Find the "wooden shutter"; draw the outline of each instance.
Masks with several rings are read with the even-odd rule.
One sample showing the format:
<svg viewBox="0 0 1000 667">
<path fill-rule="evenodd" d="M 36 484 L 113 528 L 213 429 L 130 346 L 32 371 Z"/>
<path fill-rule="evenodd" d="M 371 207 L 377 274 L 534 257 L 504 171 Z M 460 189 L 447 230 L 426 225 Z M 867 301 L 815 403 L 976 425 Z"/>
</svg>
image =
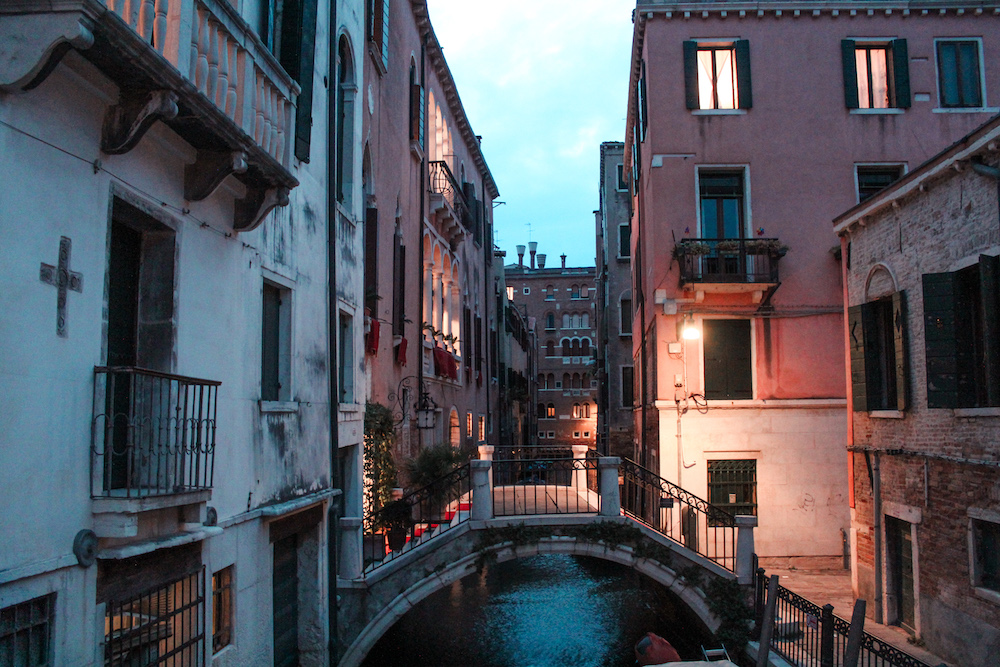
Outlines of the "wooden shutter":
<svg viewBox="0 0 1000 667">
<path fill-rule="evenodd" d="M 1000 406 L 1000 257 L 981 255 L 979 263 L 979 274 L 981 301 L 981 319 L 983 323 L 983 355 L 985 370 L 985 392 L 986 405 L 994 407 Z"/>
<path fill-rule="evenodd" d="M 646 86 L 646 69 L 644 60 L 641 64 L 641 75 L 638 84 L 639 88 L 638 93 L 638 97 L 640 125 L 640 137 L 643 142 L 645 140 L 648 127 L 648 110 Z"/>
<path fill-rule="evenodd" d="M 738 109 L 748 109 L 752 108 L 752 93 L 751 66 L 749 46 L 749 40 L 737 40 L 735 44 L 738 93 Z"/>
<path fill-rule="evenodd" d="M 309 162 L 312 122 L 313 88 L 315 53 L 315 41 L 317 17 L 317 0 L 302 0 L 301 27 L 301 44 L 298 56 L 298 76 L 294 77 L 299 84 L 301 89 L 296 102 L 295 140 L 294 149 L 295 157 L 304 162 Z"/>
<path fill-rule="evenodd" d="M 703 327 L 704 333 L 705 395 L 711 399 L 752 399 L 752 380 L 750 338 L 750 320 L 706 320 Z"/>
<path fill-rule="evenodd" d="M 854 40 L 848 40 L 846 39 L 841 41 L 845 105 L 847 109 L 855 109 L 859 108 L 859 100 L 857 78 L 856 51 L 856 44 Z"/>
<path fill-rule="evenodd" d="M 958 282 L 956 272 L 922 275 L 927 389 L 928 408 L 954 408 L 959 406 L 957 336 L 957 302 Z"/>
<path fill-rule="evenodd" d="M 896 396 L 896 409 L 902 411 L 907 408 L 908 386 L 908 359 L 906 342 L 907 334 L 906 304 L 905 293 L 901 291 L 892 294 L 892 316 Z"/>
<path fill-rule="evenodd" d="M 699 101 L 697 51 L 697 42 L 688 40 L 683 42 L 683 57 L 686 105 L 688 109 L 700 109 Z"/>
<path fill-rule="evenodd" d="M 364 304 L 371 309 L 371 317 L 376 317 L 376 308 L 378 300 L 378 285 L 377 278 L 378 256 L 378 209 L 373 207 L 366 208 L 364 234 L 365 251 L 364 268 Z"/>
<path fill-rule="evenodd" d="M 907 43 L 907 39 L 893 39 L 891 43 L 893 70 L 894 98 L 894 107 L 899 108 L 909 108 L 911 104 L 911 94 L 909 78 L 909 61 Z"/>
<path fill-rule="evenodd" d="M 280 392 L 279 353 L 280 349 L 280 307 L 281 303 L 280 290 L 272 285 L 264 283 L 263 287 L 262 310 L 262 351 L 261 400 L 270 401 L 279 400 Z"/>
<path fill-rule="evenodd" d="M 404 336 L 405 300 L 405 285 L 406 281 L 405 254 L 406 249 L 402 242 L 401 234 L 396 233 L 394 237 L 394 265 L 393 288 L 393 335 Z"/>
<path fill-rule="evenodd" d="M 848 308 L 848 332 L 850 356 L 850 367 L 852 390 L 852 406 L 854 411 L 866 411 L 868 407 L 866 366 L 865 359 L 865 341 L 862 311 L 862 305 L 855 305 Z"/>
<path fill-rule="evenodd" d="M 423 146 L 424 137 L 425 101 L 425 91 L 422 85 L 414 83 L 411 85 L 410 102 L 411 106 L 410 121 L 410 140 L 418 143 Z"/>
<path fill-rule="evenodd" d="M 390 0 L 383 0 L 381 27 L 381 53 L 383 66 L 387 69 L 389 57 L 389 18 Z"/>
</svg>

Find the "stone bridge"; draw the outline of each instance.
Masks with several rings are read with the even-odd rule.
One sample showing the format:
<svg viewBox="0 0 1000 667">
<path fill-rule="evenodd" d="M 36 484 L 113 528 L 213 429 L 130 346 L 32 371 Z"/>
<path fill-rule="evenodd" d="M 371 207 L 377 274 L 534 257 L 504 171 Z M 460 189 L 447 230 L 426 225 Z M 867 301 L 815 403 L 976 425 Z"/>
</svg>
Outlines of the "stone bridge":
<svg viewBox="0 0 1000 667">
<path fill-rule="evenodd" d="M 709 610 L 704 584 L 714 578 L 730 579 L 749 586 L 753 575 L 753 531 L 757 517 L 732 517 L 661 479 L 656 487 L 634 485 L 637 466 L 614 457 L 559 460 L 560 474 L 524 476 L 525 462 L 521 460 L 519 480 L 511 479 L 509 462 L 492 462 L 488 457 L 467 463 L 467 490 L 450 500 L 452 509 L 440 523 L 414 527 L 405 545 L 387 554 L 384 561 L 366 564 L 363 555 L 363 521 L 358 518 L 341 518 L 341 553 L 337 592 L 340 597 L 338 621 L 343 666 L 359 665 L 380 637 L 418 602 L 488 564 L 544 554 L 589 556 L 629 566 L 672 591 L 714 633 L 721 622 Z M 654 490 L 653 511 L 639 512 L 635 499 L 649 499 Z M 721 528 L 722 539 L 710 539 Z M 661 503 L 666 488 L 670 500 Z"/>
</svg>

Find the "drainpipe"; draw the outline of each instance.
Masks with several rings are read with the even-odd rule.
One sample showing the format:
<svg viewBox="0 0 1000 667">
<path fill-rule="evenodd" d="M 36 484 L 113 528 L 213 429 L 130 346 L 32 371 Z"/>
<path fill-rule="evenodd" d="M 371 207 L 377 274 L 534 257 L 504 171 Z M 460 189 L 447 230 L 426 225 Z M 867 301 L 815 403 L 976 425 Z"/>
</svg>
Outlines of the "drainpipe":
<svg viewBox="0 0 1000 667">
<path fill-rule="evenodd" d="M 337 49 L 336 31 L 337 21 L 335 0 L 329 2 L 328 55 L 327 126 L 327 220 L 328 231 L 327 248 L 328 290 L 327 314 L 328 318 L 327 355 L 328 377 L 330 457 L 329 470 L 331 488 L 337 488 L 340 482 L 339 464 L 339 443 L 337 402 L 339 386 L 336 337 L 337 333 L 336 270 L 337 215 L 336 196 L 336 123 Z M 328 659 L 331 667 L 337 665 L 339 661 L 338 620 L 338 597 L 337 592 L 339 511 L 342 500 L 335 497 L 330 500 L 327 509 L 328 608 Z"/>
<path fill-rule="evenodd" d="M 419 253 L 418 264 L 418 283 L 419 289 L 418 300 L 420 315 L 418 321 L 421 323 L 430 320 L 429 314 L 423 312 L 425 291 L 424 278 L 424 251 L 423 234 L 425 210 L 425 190 L 427 186 L 426 171 L 427 138 L 426 120 L 428 116 L 426 107 L 428 95 L 424 94 L 425 106 L 424 113 L 425 125 L 423 133 L 422 154 L 419 167 L 419 211 L 418 216 L 417 239 Z M 417 374 L 418 380 L 417 387 L 418 395 L 422 394 L 424 388 L 423 351 L 423 329 L 420 323 L 417 338 Z M 425 91 L 427 87 L 426 78 L 426 33 L 421 38 L 420 65 L 420 81 Z M 420 447 L 423 448 L 423 436 L 424 430 L 418 428 L 417 431 Z"/>
<path fill-rule="evenodd" d="M 883 557 L 882 548 L 883 544 L 882 533 L 882 508 L 880 466 L 880 456 L 878 452 L 872 452 L 872 472 L 874 549 L 874 574 L 875 598 L 874 619 L 876 623 L 883 624 L 883 578 L 882 573 Z"/>
</svg>

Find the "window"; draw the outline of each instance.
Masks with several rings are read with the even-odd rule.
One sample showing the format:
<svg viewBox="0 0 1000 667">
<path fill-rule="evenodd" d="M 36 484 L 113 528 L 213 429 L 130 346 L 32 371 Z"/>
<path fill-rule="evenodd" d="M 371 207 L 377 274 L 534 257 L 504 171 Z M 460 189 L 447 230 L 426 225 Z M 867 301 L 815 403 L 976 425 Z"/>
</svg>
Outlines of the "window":
<svg viewBox="0 0 1000 667">
<path fill-rule="evenodd" d="M 1000 523 L 995 522 L 998 517 L 989 517 L 995 520 L 990 520 L 986 518 L 990 513 L 970 508 L 970 532 L 972 552 L 970 556 L 972 581 L 973 586 L 1000 592 Z"/>
<path fill-rule="evenodd" d="M 750 320 L 703 320 L 703 333 L 705 396 L 709 399 L 752 399 L 751 345 L 750 336 Z"/>
<path fill-rule="evenodd" d="M 572 317 L 569 313 L 564 313 L 562 317 L 562 328 L 567 329 L 572 328 Z"/>
<path fill-rule="evenodd" d="M 555 418 L 556 415 L 554 403 L 548 403 L 545 414 L 546 418 Z"/>
<path fill-rule="evenodd" d="M 572 409 L 572 418 L 577 419 L 581 418 L 582 414 L 581 405 L 578 403 L 574 403 Z M 579 437 L 578 434 L 573 437 Z"/>
<path fill-rule="evenodd" d="M 409 76 L 410 90 L 409 102 L 410 106 L 410 124 L 409 135 L 410 141 L 422 147 L 424 143 L 425 114 L 426 104 L 424 87 L 420 81 L 415 61 L 411 60 Z M 386 13 L 388 4 L 386 3 Z M 386 58 L 384 62 L 388 63 Z"/>
<path fill-rule="evenodd" d="M 876 109 L 907 108 L 911 107 L 911 99 L 908 68 L 909 60 L 906 39 L 894 39 L 889 41 L 867 43 L 854 40 L 841 40 L 846 106 L 851 109 Z"/>
<path fill-rule="evenodd" d="M 571 288 L 571 299 L 580 299 L 581 297 L 580 287 L 577 285 L 573 285 Z"/>
<path fill-rule="evenodd" d="M 0 665 L 26 665 L 42 667 L 53 664 L 51 650 L 53 625 L 52 620 L 57 594 L 53 593 L 0 609 Z"/>
<path fill-rule="evenodd" d="M 555 376 L 553 373 L 549 373 L 546 378 L 546 388 L 550 389 L 559 388 L 559 386 L 555 380 Z"/>
<path fill-rule="evenodd" d="M 548 285 L 543 291 L 545 294 L 545 300 L 555 300 L 555 289 L 552 285 Z"/>
<path fill-rule="evenodd" d="M 905 339 L 906 323 L 903 292 L 898 292 L 887 297 L 849 308 L 848 319 L 853 407 L 854 411 L 889 410 L 904 410 L 906 406 L 906 354 Z"/>
<path fill-rule="evenodd" d="M 555 330 L 555 314 L 551 312 L 546 314 L 546 330 Z"/>
<path fill-rule="evenodd" d="M 583 313 L 581 319 L 581 327 L 585 329 L 590 327 L 589 326 L 589 314 L 587 313 Z"/>
<path fill-rule="evenodd" d="M 586 285 L 582 285 L 580 289 L 580 297 L 581 299 L 585 299 L 589 298 L 589 287 Z"/>
<path fill-rule="evenodd" d="M 530 287 L 523 287 L 522 291 L 523 295 L 530 295 Z"/>
<path fill-rule="evenodd" d="M 702 237 L 709 239 L 738 239 L 744 236 L 744 171 L 699 171 L 699 200 L 701 231 Z"/>
<path fill-rule="evenodd" d="M 635 128 L 637 132 L 639 142 L 645 141 L 648 125 L 648 110 L 646 90 L 646 72 L 645 63 L 643 60 L 641 64 L 640 75 L 636 84 L 636 114 L 637 122 Z"/>
<path fill-rule="evenodd" d="M 339 315 L 339 335 L 338 339 L 339 361 L 338 369 L 339 387 L 339 403 L 354 403 L 354 351 L 353 318 L 342 311 Z"/>
<path fill-rule="evenodd" d="M 406 247 L 403 243 L 401 220 L 397 217 L 394 236 L 393 275 L 392 332 L 394 336 L 403 336 L 406 316 L 405 309 L 406 279 Z M 466 325 L 466 332 L 470 328 Z M 468 318 L 468 310 L 465 317 Z"/>
<path fill-rule="evenodd" d="M 233 616 L 233 566 L 229 566 L 213 574 L 212 581 L 213 609 L 213 632 L 212 636 L 213 648 L 213 653 L 217 652 L 232 642 Z"/>
<path fill-rule="evenodd" d="M 466 436 L 471 439 L 473 435 L 473 413 L 470 412 L 466 414 Z"/>
<path fill-rule="evenodd" d="M 554 439 L 555 435 L 555 432 L 553 431 L 548 431 L 548 439 Z"/>
<path fill-rule="evenodd" d="M 335 165 L 336 169 L 336 179 L 335 184 L 337 202 L 350 209 L 352 204 L 353 170 L 354 158 L 352 152 L 354 132 L 354 102 L 356 91 L 353 62 L 347 37 L 342 36 L 338 48 L 338 78 L 336 90 L 336 103 L 337 111 L 336 132 L 337 144 Z"/>
<path fill-rule="evenodd" d="M 619 225 L 619 249 L 618 256 L 622 258 L 630 257 L 630 239 L 631 231 L 630 224 Z"/>
<path fill-rule="evenodd" d="M 708 42 L 688 41 L 683 42 L 686 101 L 688 109 L 699 110 L 749 109 L 752 105 L 752 96 L 750 75 L 749 40 L 738 40 L 734 42 L 712 43 Z"/>
<path fill-rule="evenodd" d="M 856 165 L 856 183 L 859 203 L 863 201 L 892 184 L 903 175 L 903 165 Z"/>
<path fill-rule="evenodd" d="M 385 71 L 388 66 L 389 28 L 389 16 L 390 0 L 367 0 L 368 30 L 368 35 L 371 42 L 371 49 L 373 56 L 377 56 L 376 60 Z"/>
<path fill-rule="evenodd" d="M 981 40 L 936 40 L 936 50 L 938 74 L 939 100 L 940 106 L 946 108 L 974 108 L 984 106 L 982 73 L 980 63 Z"/>
<path fill-rule="evenodd" d="M 546 356 L 551 357 L 556 356 L 555 351 L 555 341 L 549 340 L 546 344 Z"/>
<path fill-rule="evenodd" d="M 478 439 L 481 443 L 486 441 L 486 420 L 485 416 L 480 415 L 478 418 Z"/>
<path fill-rule="evenodd" d="M 572 349 L 573 345 L 570 339 L 563 339 L 562 344 L 562 356 L 567 357 L 572 356 Z"/>
<path fill-rule="evenodd" d="M 616 167 L 617 180 L 616 183 L 616 190 L 626 192 L 628 191 L 628 183 L 625 177 L 623 164 L 617 164 Z"/>
<path fill-rule="evenodd" d="M 733 515 L 757 515 L 756 486 L 756 460 L 719 460 L 707 462 L 709 501 L 712 505 Z"/>
<path fill-rule="evenodd" d="M 621 407 L 631 409 L 634 402 L 633 396 L 634 386 L 634 370 L 632 366 L 620 366 L 621 388 Z"/>
<path fill-rule="evenodd" d="M 1000 257 L 981 255 L 977 264 L 956 272 L 923 275 L 923 287 L 928 408 L 961 408 L 1000 407 L 1000 356 L 996 352 L 1000 347 Z"/>
<path fill-rule="evenodd" d="M 632 302 L 631 298 L 623 297 L 620 302 L 620 307 L 619 311 L 620 319 L 620 335 L 625 336 L 632 336 L 632 330 L 633 317 L 632 306 Z"/>
<path fill-rule="evenodd" d="M 291 401 L 289 374 L 291 357 L 290 341 L 291 337 L 290 319 L 290 291 L 268 281 L 263 282 L 262 331 L 261 378 L 261 401 Z"/>
<path fill-rule="evenodd" d="M 582 417 L 589 419 L 591 416 L 591 409 L 589 403 L 583 403 L 582 406 Z"/>
<path fill-rule="evenodd" d="M 546 437 L 546 432 L 544 431 L 539 431 L 538 434 L 538 438 L 541 439 L 545 439 Z"/>
<path fill-rule="evenodd" d="M 574 431 L 573 434 L 573 438 L 578 439 L 580 438 L 580 432 L 578 431 Z"/>
<path fill-rule="evenodd" d="M 589 438 L 590 436 L 590 432 L 584 430 L 582 438 Z"/>
</svg>

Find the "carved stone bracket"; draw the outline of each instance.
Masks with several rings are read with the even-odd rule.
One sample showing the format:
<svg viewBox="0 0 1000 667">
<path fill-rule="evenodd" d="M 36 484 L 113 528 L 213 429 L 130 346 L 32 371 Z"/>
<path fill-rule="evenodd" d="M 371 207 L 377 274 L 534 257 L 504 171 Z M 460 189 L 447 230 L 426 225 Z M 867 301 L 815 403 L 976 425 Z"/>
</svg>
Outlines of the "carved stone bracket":
<svg viewBox="0 0 1000 667">
<path fill-rule="evenodd" d="M 269 212 L 278 206 L 286 206 L 289 202 L 289 188 L 282 186 L 274 188 L 249 188 L 246 197 L 235 202 L 234 221 L 234 230 L 238 232 L 252 231 L 258 227 Z"/>
<path fill-rule="evenodd" d="M 27 91 L 39 85 L 53 70 L 60 60 L 70 48 L 85 50 L 93 46 L 94 38 L 91 21 L 78 12 L 46 13 L 5 15 L 0 23 L 0 90 L 11 92 Z"/>
<path fill-rule="evenodd" d="M 105 118 L 102 135 L 101 150 L 107 154 L 125 154 L 133 148 L 155 121 L 162 119 L 167 120 L 174 118 L 178 112 L 178 97 L 175 92 L 167 90 L 145 91 L 128 91 L 123 89 L 118 104 L 109 108 Z"/>
<path fill-rule="evenodd" d="M 190 201 L 200 201 L 206 199 L 221 183 L 228 176 L 235 173 L 244 173 L 247 169 L 247 154 L 242 151 L 218 151 L 198 150 L 195 164 L 185 165 L 184 184 L 184 198 Z"/>
</svg>

